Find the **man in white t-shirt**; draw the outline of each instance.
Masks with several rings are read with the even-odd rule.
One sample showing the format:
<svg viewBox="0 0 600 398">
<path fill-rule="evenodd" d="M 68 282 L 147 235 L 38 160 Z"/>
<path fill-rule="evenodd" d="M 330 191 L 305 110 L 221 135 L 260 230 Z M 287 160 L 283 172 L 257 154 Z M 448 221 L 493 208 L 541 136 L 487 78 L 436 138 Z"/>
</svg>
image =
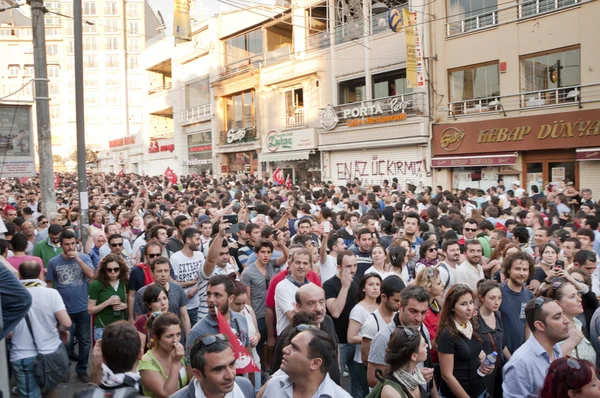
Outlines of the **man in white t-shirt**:
<svg viewBox="0 0 600 398">
<path fill-rule="evenodd" d="M 337 269 L 337 254 L 342 251 L 346 250 L 346 246 L 343 238 L 336 233 L 330 234 L 329 232 L 325 232 L 321 235 L 323 241 L 320 248 L 320 276 L 322 283 L 336 275 Z M 326 250 L 328 247 L 331 253 L 328 255 Z"/>
<path fill-rule="evenodd" d="M 437 267 L 444 289 L 443 297 L 445 297 L 449 289 L 456 284 L 456 273 L 457 265 L 460 259 L 460 243 L 456 240 L 448 240 L 443 243 L 442 248 L 445 258 L 443 262 L 438 263 Z"/>
<path fill-rule="evenodd" d="M 187 309 L 191 325 L 195 325 L 198 319 L 198 309 L 200 304 L 199 291 L 199 272 L 202 268 L 205 262 L 205 258 L 202 252 L 198 251 L 200 244 L 200 234 L 198 230 L 194 228 L 188 228 L 183 231 L 182 239 L 184 243 L 183 249 L 171 255 L 170 261 L 172 273 L 174 277 L 172 281 L 184 288 L 188 300 Z"/>
<path fill-rule="evenodd" d="M 311 265 L 311 257 L 309 252 L 305 249 L 297 249 L 291 256 L 291 261 L 289 265 L 289 273 L 277 286 L 275 292 L 276 327 L 277 335 L 281 335 L 283 331 L 289 324 L 295 312 L 295 306 L 296 300 L 295 296 L 298 289 L 304 285 L 310 283 L 306 277 Z"/>
<path fill-rule="evenodd" d="M 208 281 L 212 276 L 219 275 L 228 275 L 237 271 L 230 261 L 229 246 L 227 238 L 226 229 L 231 227 L 231 224 L 223 221 L 219 225 L 219 233 L 213 238 L 208 251 L 208 255 L 203 265 L 200 269 L 198 273 L 199 305 L 198 310 L 198 322 L 208 314 L 208 308 L 206 296 Z"/>
<path fill-rule="evenodd" d="M 466 245 L 466 261 L 458 266 L 455 275 L 457 284 L 466 284 L 472 291 L 476 291 L 478 281 L 484 279 L 483 269 L 480 263 L 483 253 L 481 243 L 476 239 L 469 241 Z"/>
<path fill-rule="evenodd" d="M 512 182 L 512 185 L 514 193 L 515 198 L 522 198 L 525 192 L 525 191 L 522 187 L 521 189 L 520 182 L 516 180 Z"/>
<path fill-rule="evenodd" d="M 19 272 L 23 285 L 27 288 L 32 298 L 32 305 L 27 315 L 31 325 L 31 333 L 26 320 L 22 319 L 13 332 L 10 360 L 13 366 L 18 395 L 25 397 L 36 396 L 41 396 L 41 388 L 45 389 L 45 393 L 51 394 L 57 386 L 38 386 L 34 376 L 34 364 L 38 354 L 51 354 L 61 347 L 64 351 L 64 357 L 68 358 L 64 344 L 68 343 L 69 337 L 69 329 L 72 323 L 71 319 L 67 313 L 62 297 L 57 290 L 46 287 L 46 283 L 42 281 L 44 269 L 40 264 L 34 261 L 28 260 L 20 264 Z M 68 374 L 69 363 L 67 359 L 65 370 Z"/>
</svg>

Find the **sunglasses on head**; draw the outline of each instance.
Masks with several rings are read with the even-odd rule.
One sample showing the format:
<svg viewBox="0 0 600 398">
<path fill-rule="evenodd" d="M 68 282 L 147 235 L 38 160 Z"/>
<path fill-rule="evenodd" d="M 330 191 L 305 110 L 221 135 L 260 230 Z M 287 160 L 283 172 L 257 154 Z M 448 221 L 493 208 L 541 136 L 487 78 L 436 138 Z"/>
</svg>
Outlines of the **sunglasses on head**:
<svg viewBox="0 0 600 398">
<path fill-rule="evenodd" d="M 295 329 L 297 332 L 301 332 L 306 331 L 312 329 L 318 329 L 317 327 L 312 325 L 306 324 L 300 324 L 295 327 Z"/>
</svg>

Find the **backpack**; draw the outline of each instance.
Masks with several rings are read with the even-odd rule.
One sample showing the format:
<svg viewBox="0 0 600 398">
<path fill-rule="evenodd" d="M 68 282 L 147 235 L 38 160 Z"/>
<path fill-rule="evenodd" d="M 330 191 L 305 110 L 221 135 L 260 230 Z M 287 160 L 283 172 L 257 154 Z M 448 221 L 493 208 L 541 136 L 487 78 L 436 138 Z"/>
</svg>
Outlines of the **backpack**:
<svg viewBox="0 0 600 398">
<path fill-rule="evenodd" d="M 74 394 L 73 398 L 135 398 L 142 397 L 138 388 L 136 388 L 137 381 L 126 375 L 122 385 L 112 387 L 108 387 L 101 384 L 100 386 L 91 388 Z"/>
<path fill-rule="evenodd" d="M 408 396 L 401 385 L 393 378 L 386 378 L 379 382 L 371 391 L 365 398 L 381 398 L 381 393 L 385 385 L 388 385 L 392 387 L 399 393 L 402 398 L 408 398 Z"/>
</svg>

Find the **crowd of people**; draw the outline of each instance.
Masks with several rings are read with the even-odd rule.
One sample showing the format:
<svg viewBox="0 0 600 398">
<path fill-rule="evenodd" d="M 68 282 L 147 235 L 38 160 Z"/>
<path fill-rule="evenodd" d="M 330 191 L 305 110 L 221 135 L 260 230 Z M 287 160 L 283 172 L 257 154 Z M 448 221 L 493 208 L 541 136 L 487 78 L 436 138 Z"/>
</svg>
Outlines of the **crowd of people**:
<svg viewBox="0 0 600 398">
<path fill-rule="evenodd" d="M 5 238 L 0 240 L 0 290 L 4 330 L 16 393 L 22 397 L 53 397 L 73 361 L 78 380 L 94 385 L 76 395 L 89 398 L 101 392 L 161 397 L 400 397 L 508 397 L 600 397 L 596 366 L 600 365 L 600 237 L 599 224 L 600 208 L 589 189 L 576 190 L 569 182 L 522 188 L 520 181 L 500 182 L 487 190 L 400 186 L 397 179 L 366 187 L 357 178 L 342 186 L 314 182 L 283 186 L 248 174 L 219 178 L 186 175 L 174 184 L 161 177 L 88 173 L 90 226 L 80 224 L 76 175 L 63 174 L 57 182 L 57 212 L 44 213 L 37 180 L 4 180 L 0 189 L 0 211 Z M 46 364 L 45 377 L 40 376 L 40 364 Z M 82 227 L 87 228 L 87 241 L 82 241 Z M 240 372 L 252 363 L 253 372 Z"/>
</svg>

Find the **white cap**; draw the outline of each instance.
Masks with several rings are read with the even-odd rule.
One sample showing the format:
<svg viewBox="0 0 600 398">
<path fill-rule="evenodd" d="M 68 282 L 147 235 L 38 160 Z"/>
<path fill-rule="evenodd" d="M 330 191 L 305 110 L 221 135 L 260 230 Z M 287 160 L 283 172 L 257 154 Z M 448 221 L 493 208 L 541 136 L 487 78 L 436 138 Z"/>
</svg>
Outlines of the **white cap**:
<svg viewBox="0 0 600 398">
<path fill-rule="evenodd" d="M 520 186 L 520 182 L 517 180 L 516 180 L 512 182 L 512 185 L 515 185 Z"/>
</svg>

